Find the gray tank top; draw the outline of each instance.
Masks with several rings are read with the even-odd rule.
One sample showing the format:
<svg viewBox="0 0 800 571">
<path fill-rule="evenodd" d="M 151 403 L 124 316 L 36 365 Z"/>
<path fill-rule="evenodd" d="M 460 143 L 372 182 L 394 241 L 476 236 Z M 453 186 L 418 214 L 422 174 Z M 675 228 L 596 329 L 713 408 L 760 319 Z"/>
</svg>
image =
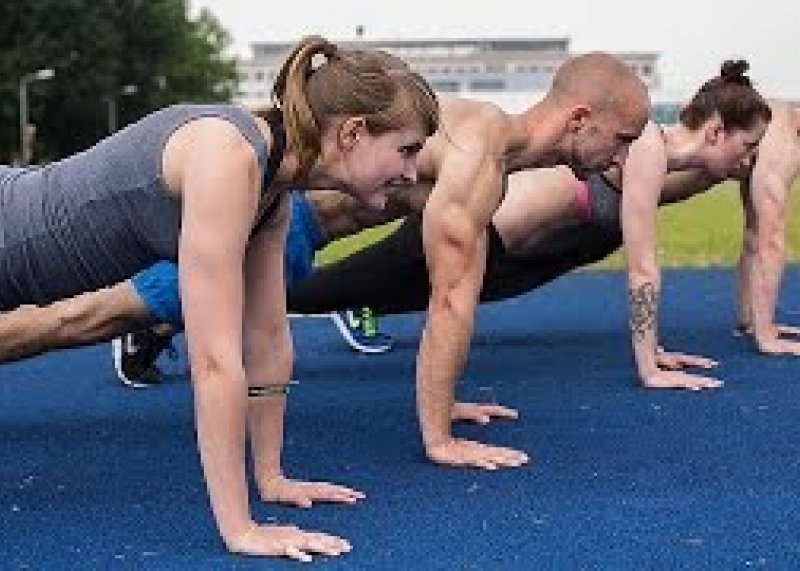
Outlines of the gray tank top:
<svg viewBox="0 0 800 571">
<path fill-rule="evenodd" d="M 272 155 L 268 156 L 265 142 L 252 115 L 240 107 L 224 104 L 204 105 L 182 104 L 168 107 L 149 115 L 82 152 L 46 166 L 27 168 L 0 167 L 0 310 L 8 310 L 23 304 L 43 304 L 117 283 L 159 260 L 177 260 L 178 241 L 181 223 L 181 203 L 167 192 L 161 170 L 163 150 L 167 140 L 174 131 L 192 120 L 208 117 L 220 118 L 231 122 L 253 146 L 263 173 L 262 203 L 283 151 L 283 132 L 278 120 L 270 122 L 276 143 Z M 270 216 L 277 199 L 264 211 Z"/>
</svg>

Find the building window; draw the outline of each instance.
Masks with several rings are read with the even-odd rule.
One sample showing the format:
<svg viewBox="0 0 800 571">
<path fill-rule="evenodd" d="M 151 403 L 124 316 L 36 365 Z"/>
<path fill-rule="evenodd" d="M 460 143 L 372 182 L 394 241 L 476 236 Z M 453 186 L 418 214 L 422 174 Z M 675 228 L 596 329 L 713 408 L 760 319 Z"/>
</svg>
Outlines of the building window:
<svg viewBox="0 0 800 571">
<path fill-rule="evenodd" d="M 264 80 L 264 73 L 261 71 L 257 71 L 255 74 L 255 80 L 260 82 Z"/>
<path fill-rule="evenodd" d="M 505 81 L 501 79 L 480 79 L 478 80 L 474 80 L 470 82 L 469 87 L 471 91 L 504 91 L 506 87 Z"/>
<path fill-rule="evenodd" d="M 673 103 L 658 103 L 653 105 L 651 117 L 656 124 L 673 124 L 678 122 L 680 113 L 681 105 Z"/>
<path fill-rule="evenodd" d="M 438 81 L 431 81 L 430 84 L 433 90 L 439 92 L 443 92 L 452 93 L 460 91 L 460 83 L 457 81 L 452 81 L 440 80 Z"/>
</svg>

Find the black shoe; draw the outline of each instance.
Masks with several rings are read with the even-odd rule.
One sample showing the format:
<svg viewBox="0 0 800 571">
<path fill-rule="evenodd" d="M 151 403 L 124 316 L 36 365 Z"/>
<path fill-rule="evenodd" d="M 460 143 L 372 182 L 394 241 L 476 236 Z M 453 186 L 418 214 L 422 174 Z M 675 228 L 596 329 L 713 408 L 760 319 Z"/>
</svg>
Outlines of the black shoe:
<svg viewBox="0 0 800 571">
<path fill-rule="evenodd" d="M 162 380 L 162 373 L 155 363 L 160 354 L 167 348 L 172 349 L 171 341 L 172 335 L 155 334 L 151 329 L 143 329 L 112 340 L 112 352 L 115 369 L 120 382 L 131 388 L 144 388 L 159 384 Z"/>
</svg>

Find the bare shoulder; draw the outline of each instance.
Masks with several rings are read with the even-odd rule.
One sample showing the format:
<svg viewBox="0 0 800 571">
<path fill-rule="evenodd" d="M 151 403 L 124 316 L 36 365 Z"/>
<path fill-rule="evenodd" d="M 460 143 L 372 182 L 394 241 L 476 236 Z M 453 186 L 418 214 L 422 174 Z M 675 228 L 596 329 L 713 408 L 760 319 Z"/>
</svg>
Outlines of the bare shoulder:
<svg viewBox="0 0 800 571">
<path fill-rule="evenodd" d="M 253 146 L 237 127 L 227 120 L 214 117 L 204 117 L 192 121 L 177 131 L 176 135 L 180 134 L 181 129 L 186 129 L 186 137 L 192 150 L 198 152 L 202 152 L 209 148 L 217 150 L 221 160 L 229 159 L 240 160 L 253 160 L 257 158 Z"/>
<path fill-rule="evenodd" d="M 793 122 L 795 129 L 798 133 L 798 136 L 800 136 L 800 104 L 793 104 L 791 107 L 791 111 L 793 118 Z"/>
<path fill-rule="evenodd" d="M 643 149 L 656 150 L 665 149 L 665 142 L 664 133 L 661 127 L 650 120 L 645 126 L 641 134 L 631 145 L 631 149 L 639 148 Z"/>
<path fill-rule="evenodd" d="M 491 153 L 498 153 L 502 154 L 512 122 L 512 117 L 495 104 L 489 102 L 455 98 L 449 98 L 442 101 L 442 126 L 445 133 L 458 146 L 462 145 L 469 149 Z"/>
<path fill-rule="evenodd" d="M 793 143 L 800 144 L 800 106 L 784 101 L 775 101 L 773 100 L 769 102 L 772 114 L 772 117 L 767 128 L 765 135 L 765 139 L 776 138 L 781 138 L 785 144 L 787 138 L 791 138 Z"/>
<path fill-rule="evenodd" d="M 645 127 L 642 133 L 631 145 L 622 173 L 624 178 L 633 171 L 666 169 L 669 154 L 665 137 L 661 127 L 650 121 Z"/>
<path fill-rule="evenodd" d="M 782 179 L 790 179 L 795 177 L 800 169 L 800 109 L 790 103 L 770 101 L 773 115 L 766 132 L 760 143 L 755 168 L 755 175 L 760 176 L 767 174 L 778 176 Z"/>
<path fill-rule="evenodd" d="M 237 127 L 222 118 L 206 117 L 186 123 L 170 135 L 166 142 L 162 156 L 162 171 L 169 190 L 179 195 L 186 175 L 193 171 L 212 169 L 218 172 L 244 172 L 250 174 L 258 170 L 258 160 L 255 150 Z"/>
</svg>

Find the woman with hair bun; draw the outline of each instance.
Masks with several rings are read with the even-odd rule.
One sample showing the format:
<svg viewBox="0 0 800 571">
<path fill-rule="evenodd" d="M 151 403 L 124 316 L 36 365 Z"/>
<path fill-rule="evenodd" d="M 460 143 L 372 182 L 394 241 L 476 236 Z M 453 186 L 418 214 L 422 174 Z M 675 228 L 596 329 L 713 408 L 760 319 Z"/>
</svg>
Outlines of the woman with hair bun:
<svg viewBox="0 0 800 571">
<path fill-rule="evenodd" d="M 639 376 L 644 386 L 655 388 L 685 388 L 695 390 L 718 387 L 723 383 L 715 379 L 678 370 L 684 366 L 715 367 L 717 362 L 697 356 L 665 352 L 659 347 L 657 335 L 657 316 L 661 285 L 656 249 L 656 213 L 661 192 L 668 172 L 692 170 L 715 180 L 721 180 L 749 165 L 771 118 L 770 106 L 753 87 L 747 73 L 749 66 L 745 60 L 723 62 L 719 75 L 704 83 L 681 112 L 679 123 L 661 129 L 653 123 L 648 124 L 640 138 L 631 145 L 624 169 L 608 178 L 622 185 L 622 228 L 628 266 L 630 323 L 634 353 Z"/>
</svg>

